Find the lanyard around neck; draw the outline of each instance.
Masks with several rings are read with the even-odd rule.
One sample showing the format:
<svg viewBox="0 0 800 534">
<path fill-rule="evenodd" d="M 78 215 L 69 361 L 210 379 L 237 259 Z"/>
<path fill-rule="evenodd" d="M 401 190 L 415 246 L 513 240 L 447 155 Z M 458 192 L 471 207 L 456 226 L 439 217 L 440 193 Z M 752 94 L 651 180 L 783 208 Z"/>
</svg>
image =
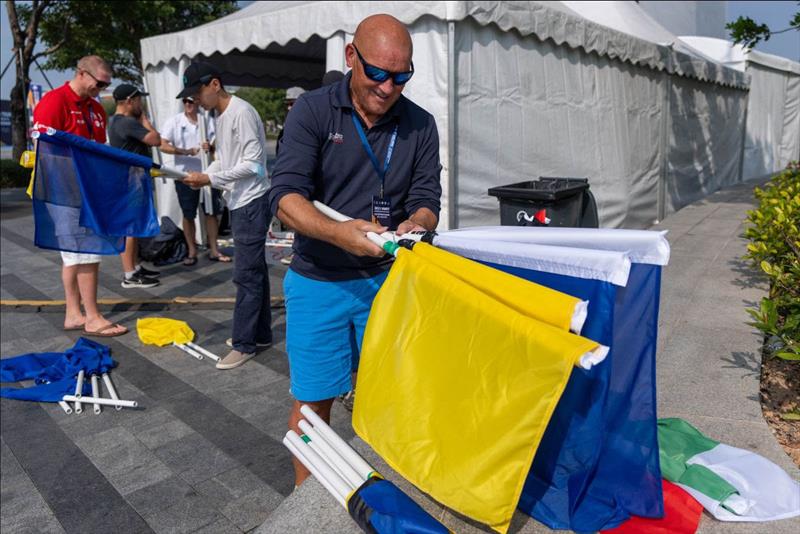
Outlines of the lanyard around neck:
<svg viewBox="0 0 800 534">
<path fill-rule="evenodd" d="M 370 145 L 363 128 L 357 116 L 355 111 L 353 111 L 351 117 L 361 140 L 361 142 L 380 180 L 380 197 L 384 198 L 384 189 L 385 177 L 388 172 L 392 155 L 396 141 L 398 129 L 398 125 L 395 124 L 389 144 L 383 169 L 381 169 L 376 156 Z"/>
</svg>

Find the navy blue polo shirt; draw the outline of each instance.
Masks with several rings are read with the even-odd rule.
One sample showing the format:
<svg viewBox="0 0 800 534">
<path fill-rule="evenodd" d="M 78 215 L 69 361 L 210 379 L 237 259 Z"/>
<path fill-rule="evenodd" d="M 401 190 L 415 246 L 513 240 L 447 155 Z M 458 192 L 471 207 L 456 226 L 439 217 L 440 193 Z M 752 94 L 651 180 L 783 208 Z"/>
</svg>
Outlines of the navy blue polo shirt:
<svg viewBox="0 0 800 534">
<path fill-rule="evenodd" d="M 341 82 L 301 95 L 288 114 L 278 152 L 269 198 L 272 213 L 277 214 L 280 199 L 288 193 L 297 193 L 310 200 L 318 200 L 344 214 L 357 219 L 371 220 L 372 197 L 380 194 L 380 179 L 367 154 L 352 120 L 353 107 L 349 92 L 350 73 Z M 378 162 L 383 166 L 394 127 L 398 128 L 396 142 L 384 184 L 384 197 L 392 201 L 392 230 L 422 207 L 429 208 L 438 218 L 441 195 L 438 129 L 431 114 L 401 95 L 393 107 L 369 130 L 361 123 Z M 348 280 L 374 276 L 390 268 L 392 258 L 357 257 L 331 244 L 298 234 L 294 243 L 295 256 L 290 267 L 297 273 L 317 280 L 332 281 Z"/>
</svg>

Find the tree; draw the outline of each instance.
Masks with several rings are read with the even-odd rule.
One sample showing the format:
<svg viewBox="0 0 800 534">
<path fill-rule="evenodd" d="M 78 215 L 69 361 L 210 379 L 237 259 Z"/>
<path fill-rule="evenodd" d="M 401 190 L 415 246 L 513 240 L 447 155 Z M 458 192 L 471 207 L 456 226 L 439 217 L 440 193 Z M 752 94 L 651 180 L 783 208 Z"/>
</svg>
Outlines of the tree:
<svg viewBox="0 0 800 534">
<path fill-rule="evenodd" d="M 236 95 L 249 103 L 256 109 L 265 125 L 274 124 L 283 124 L 287 112 L 285 101 L 286 89 L 245 87 L 239 89 L 236 93 Z"/>
<path fill-rule="evenodd" d="M 100 55 L 112 65 L 114 77 L 126 81 L 135 81 L 141 79 L 143 72 L 141 57 L 140 40 L 151 36 L 183 30 L 212 21 L 237 10 L 237 2 L 233 0 L 212 1 L 176 0 L 143 0 L 132 2 L 89 1 L 81 0 L 37 0 L 27 3 L 6 1 L 17 57 L 17 86 L 12 93 L 12 125 L 15 159 L 24 150 L 26 129 L 24 100 L 28 85 L 30 64 L 38 57 L 47 57 L 44 68 L 59 70 L 73 69 L 80 57 L 91 54 Z M 44 52 L 32 54 L 38 38 L 48 47 Z"/>
<path fill-rule="evenodd" d="M 751 49 L 758 43 L 762 41 L 768 41 L 772 35 L 780 34 L 790 31 L 800 31 L 800 11 L 798 11 L 790 22 L 789 28 L 774 32 L 765 24 L 759 24 L 750 17 L 740 16 L 736 21 L 726 24 L 726 29 L 728 29 L 731 37 L 736 44 L 741 44 L 746 48 Z"/>
</svg>

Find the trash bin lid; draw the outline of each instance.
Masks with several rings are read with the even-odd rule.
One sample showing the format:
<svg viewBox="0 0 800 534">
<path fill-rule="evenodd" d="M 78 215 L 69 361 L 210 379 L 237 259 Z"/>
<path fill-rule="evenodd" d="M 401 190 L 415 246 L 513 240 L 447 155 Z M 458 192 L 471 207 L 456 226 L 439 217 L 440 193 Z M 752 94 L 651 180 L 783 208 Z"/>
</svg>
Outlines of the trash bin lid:
<svg viewBox="0 0 800 534">
<path fill-rule="evenodd" d="M 588 178 L 580 178 L 541 177 L 537 180 L 525 181 L 489 189 L 487 193 L 500 199 L 512 199 L 552 201 L 573 196 L 589 189 Z"/>
</svg>

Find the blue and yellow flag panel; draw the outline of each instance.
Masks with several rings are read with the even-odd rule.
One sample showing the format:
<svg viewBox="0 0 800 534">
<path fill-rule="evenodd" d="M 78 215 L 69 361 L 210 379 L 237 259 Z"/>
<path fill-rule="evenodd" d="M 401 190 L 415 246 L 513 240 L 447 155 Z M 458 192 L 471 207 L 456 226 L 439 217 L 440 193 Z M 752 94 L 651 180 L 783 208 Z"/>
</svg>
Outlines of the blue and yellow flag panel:
<svg viewBox="0 0 800 534">
<path fill-rule="evenodd" d="M 437 254 L 435 264 L 422 243 L 411 251 L 401 250 L 373 304 L 363 343 L 353 420 L 354 430 L 382 456 L 396 471 L 444 505 L 504 533 L 512 517 L 537 448 L 552 413 L 580 356 L 597 348 L 599 344 L 525 315 L 502 299 L 504 295 L 521 295 L 531 283 L 510 276 L 502 294 L 489 295 L 465 280 L 461 259 L 449 253 Z M 536 303 L 566 317 L 571 301 L 560 298 Z"/>
</svg>

